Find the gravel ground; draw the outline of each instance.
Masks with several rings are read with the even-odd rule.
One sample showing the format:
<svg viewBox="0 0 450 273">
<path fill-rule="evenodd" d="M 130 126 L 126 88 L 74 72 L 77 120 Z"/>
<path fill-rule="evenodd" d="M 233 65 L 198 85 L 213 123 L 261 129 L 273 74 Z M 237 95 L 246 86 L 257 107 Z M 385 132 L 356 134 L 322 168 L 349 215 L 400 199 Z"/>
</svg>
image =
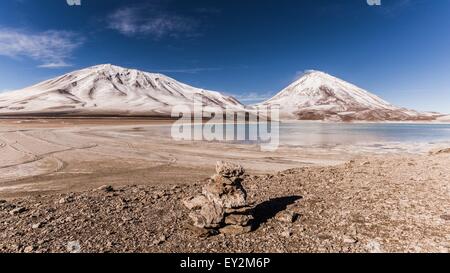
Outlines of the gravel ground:
<svg viewBox="0 0 450 273">
<path fill-rule="evenodd" d="M 249 201 L 256 205 L 256 219 L 253 232 L 239 236 L 220 235 L 204 238 L 186 227 L 188 210 L 182 205 L 182 199 L 198 194 L 206 180 L 188 185 L 130 185 L 112 188 L 106 187 L 75 193 L 27 197 L 0 202 L 0 252 L 252 252 L 450 252 L 450 154 L 416 156 L 384 156 L 361 159 L 334 167 L 313 167 L 289 170 L 269 175 L 247 176 L 243 184 L 249 195 Z M 296 215 L 292 221 L 281 216 L 286 213 Z"/>
</svg>

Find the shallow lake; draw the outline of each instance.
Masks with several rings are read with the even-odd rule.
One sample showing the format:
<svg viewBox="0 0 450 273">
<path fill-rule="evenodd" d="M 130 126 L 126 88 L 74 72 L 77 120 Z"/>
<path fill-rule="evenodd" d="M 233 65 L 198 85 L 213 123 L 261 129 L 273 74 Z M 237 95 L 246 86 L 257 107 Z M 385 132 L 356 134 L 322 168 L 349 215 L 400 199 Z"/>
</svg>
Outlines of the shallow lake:
<svg viewBox="0 0 450 273">
<path fill-rule="evenodd" d="M 267 124 L 233 125 L 220 126 L 218 125 L 213 126 L 197 125 L 191 127 L 190 132 L 185 131 L 184 135 L 187 139 L 194 135 L 198 136 L 194 140 L 222 141 L 252 144 L 262 142 L 261 139 L 268 139 L 274 136 L 279 136 L 279 141 L 280 145 L 296 146 L 311 146 L 322 147 L 344 145 L 373 145 L 391 143 L 405 144 L 420 143 L 435 144 L 437 143 L 450 142 L 450 124 L 388 123 L 333 123 L 311 122 L 283 122 L 279 124 L 278 130 L 267 129 Z M 168 128 L 165 134 L 171 134 L 170 129 Z"/>
<path fill-rule="evenodd" d="M 284 123 L 280 125 L 280 143 L 286 145 L 326 145 L 335 145 L 362 144 L 392 142 L 401 143 L 437 143 L 450 141 L 450 124 L 427 124 L 385 123 L 381 124 L 369 123 L 354 123 L 350 124 L 338 123 L 300 123 Z"/>
</svg>

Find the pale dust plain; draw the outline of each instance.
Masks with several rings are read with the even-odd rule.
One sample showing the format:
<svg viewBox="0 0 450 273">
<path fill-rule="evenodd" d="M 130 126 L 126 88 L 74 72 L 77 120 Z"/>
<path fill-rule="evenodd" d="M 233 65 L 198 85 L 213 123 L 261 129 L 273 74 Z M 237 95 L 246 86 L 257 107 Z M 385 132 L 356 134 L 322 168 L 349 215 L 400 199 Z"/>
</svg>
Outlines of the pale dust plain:
<svg viewBox="0 0 450 273">
<path fill-rule="evenodd" d="M 27 120 L 9 119 L 0 121 L 0 197 L 7 198 L 44 193 L 78 191 L 96 187 L 106 184 L 115 185 L 138 184 L 175 184 L 192 183 L 210 175 L 214 171 L 215 162 L 219 160 L 233 161 L 244 165 L 251 174 L 271 173 L 297 167 L 315 165 L 335 165 L 350 159 L 351 155 L 340 152 L 329 152 L 283 147 L 274 152 L 263 152 L 259 145 L 233 144 L 210 142 L 174 141 L 170 135 L 171 120 L 134 119 L 33 119 Z"/>
</svg>

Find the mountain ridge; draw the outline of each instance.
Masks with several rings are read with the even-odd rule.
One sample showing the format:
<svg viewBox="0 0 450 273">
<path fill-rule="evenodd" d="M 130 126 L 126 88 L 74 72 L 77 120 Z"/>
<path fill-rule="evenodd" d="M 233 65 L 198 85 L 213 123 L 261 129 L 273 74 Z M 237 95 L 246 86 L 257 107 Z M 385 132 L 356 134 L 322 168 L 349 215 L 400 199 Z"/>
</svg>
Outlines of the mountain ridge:
<svg viewBox="0 0 450 273">
<path fill-rule="evenodd" d="M 245 108 L 238 100 L 230 96 L 225 96 L 218 92 L 193 87 L 162 74 L 145 72 L 139 70 L 125 68 L 109 64 L 102 64 L 70 72 L 58 77 L 44 81 L 23 89 L 0 94 L 0 114 L 25 115 L 79 115 L 86 116 L 90 115 L 145 116 L 170 116 L 172 108 L 177 105 L 191 106 L 194 100 L 201 101 L 205 111 L 213 111 L 227 107 L 239 109 Z"/>
<path fill-rule="evenodd" d="M 310 70 L 270 99 L 256 105 L 259 106 L 267 106 L 280 105 L 280 116 L 285 119 L 312 120 L 349 121 L 357 120 L 378 121 L 403 121 L 426 120 L 433 120 L 437 117 L 430 113 L 424 113 L 400 107 L 395 106 L 375 95 L 355 85 L 323 72 L 314 70 Z"/>
<path fill-rule="evenodd" d="M 280 119 L 339 121 L 426 121 L 435 120 L 445 115 L 434 113 L 424 113 L 395 106 L 375 95 L 355 85 L 323 72 L 315 70 L 310 70 L 270 99 L 261 103 L 247 107 L 233 97 L 216 92 L 190 86 L 160 73 L 151 73 L 108 64 L 101 64 L 67 73 L 61 76 L 44 81 L 23 89 L 0 94 L 0 116 L 123 116 L 140 116 L 171 117 L 173 107 L 180 105 L 192 106 L 194 100 L 202 104 L 206 113 L 226 109 L 238 111 L 254 112 L 256 106 L 271 106 L 280 105 Z"/>
</svg>

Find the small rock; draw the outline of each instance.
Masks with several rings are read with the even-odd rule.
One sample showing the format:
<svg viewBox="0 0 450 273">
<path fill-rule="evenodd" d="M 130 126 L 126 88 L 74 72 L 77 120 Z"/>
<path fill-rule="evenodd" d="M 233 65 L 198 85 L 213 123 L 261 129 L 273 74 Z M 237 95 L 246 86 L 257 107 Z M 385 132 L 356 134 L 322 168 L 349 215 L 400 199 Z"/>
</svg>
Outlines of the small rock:
<svg viewBox="0 0 450 273">
<path fill-rule="evenodd" d="M 159 199 L 167 195 L 166 194 L 164 191 L 155 191 L 152 196 L 153 199 Z"/>
<path fill-rule="evenodd" d="M 362 166 L 366 166 L 372 164 L 368 161 L 364 161 L 366 162 L 362 162 L 361 165 Z"/>
<path fill-rule="evenodd" d="M 39 245 L 42 245 L 50 241 L 47 239 L 42 239 L 44 240 L 40 240 L 36 243 Z"/>
<path fill-rule="evenodd" d="M 66 248 L 69 253 L 80 253 L 81 251 L 81 246 L 79 241 L 70 241 L 69 243 L 68 241 Z"/>
<path fill-rule="evenodd" d="M 252 231 L 252 227 L 250 226 L 229 225 L 228 225 L 219 230 L 221 234 L 239 235 L 248 233 Z"/>
<path fill-rule="evenodd" d="M 32 225 L 32 229 L 37 229 L 42 227 L 43 225 L 43 223 L 41 222 L 37 223 Z"/>
<path fill-rule="evenodd" d="M 217 233 L 219 232 L 215 229 L 213 229 L 199 228 L 193 225 L 189 224 L 185 224 L 185 227 L 193 232 L 194 232 L 195 235 L 201 238 L 205 238 L 219 234 Z"/>
<path fill-rule="evenodd" d="M 292 235 L 293 234 L 291 230 L 287 229 L 288 230 L 284 230 L 283 233 L 282 231 L 280 235 L 287 238 L 290 238 Z"/>
<path fill-rule="evenodd" d="M 349 236 L 345 236 L 343 239 L 343 242 L 346 244 L 354 244 L 358 242 L 358 240 L 354 238 Z"/>
<path fill-rule="evenodd" d="M 113 192 L 114 190 L 114 188 L 110 185 L 104 185 L 96 189 L 99 191 L 109 192 Z"/>
<path fill-rule="evenodd" d="M 283 212 L 279 212 L 275 217 L 275 221 L 276 220 L 283 223 L 291 223 L 295 222 L 298 217 L 298 214 L 290 211 L 281 211 Z"/>
<path fill-rule="evenodd" d="M 370 253 L 382 253 L 382 247 L 380 243 L 376 241 L 369 241 L 366 246 L 367 251 Z"/>
<path fill-rule="evenodd" d="M 18 207 L 14 209 L 9 212 L 10 215 L 14 215 L 22 213 L 26 211 L 26 209 L 22 207 Z"/>
<path fill-rule="evenodd" d="M 18 252 L 20 250 L 21 246 L 17 244 L 12 244 L 10 247 L 13 252 Z"/>
<path fill-rule="evenodd" d="M 224 208 L 224 212 L 227 214 L 252 214 L 253 210 L 254 212 L 254 207 L 249 205 L 247 206 L 245 206 L 237 208 Z"/>
<path fill-rule="evenodd" d="M 246 226 L 253 220 L 253 216 L 251 215 L 236 214 L 232 214 L 225 217 L 225 224 L 237 225 Z"/>
<path fill-rule="evenodd" d="M 33 246 L 28 246 L 24 248 L 24 253 L 30 253 L 34 251 L 35 247 Z"/>
<path fill-rule="evenodd" d="M 450 221 L 450 215 L 441 215 L 440 218 L 446 221 Z"/>
<path fill-rule="evenodd" d="M 154 240 L 152 244 L 155 245 L 160 245 L 164 243 L 167 239 L 165 235 L 161 235 L 160 237 Z"/>
<path fill-rule="evenodd" d="M 123 222 L 130 222 L 134 219 L 133 218 L 128 216 L 124 216 L 121 218 Z"/>
</svg>

